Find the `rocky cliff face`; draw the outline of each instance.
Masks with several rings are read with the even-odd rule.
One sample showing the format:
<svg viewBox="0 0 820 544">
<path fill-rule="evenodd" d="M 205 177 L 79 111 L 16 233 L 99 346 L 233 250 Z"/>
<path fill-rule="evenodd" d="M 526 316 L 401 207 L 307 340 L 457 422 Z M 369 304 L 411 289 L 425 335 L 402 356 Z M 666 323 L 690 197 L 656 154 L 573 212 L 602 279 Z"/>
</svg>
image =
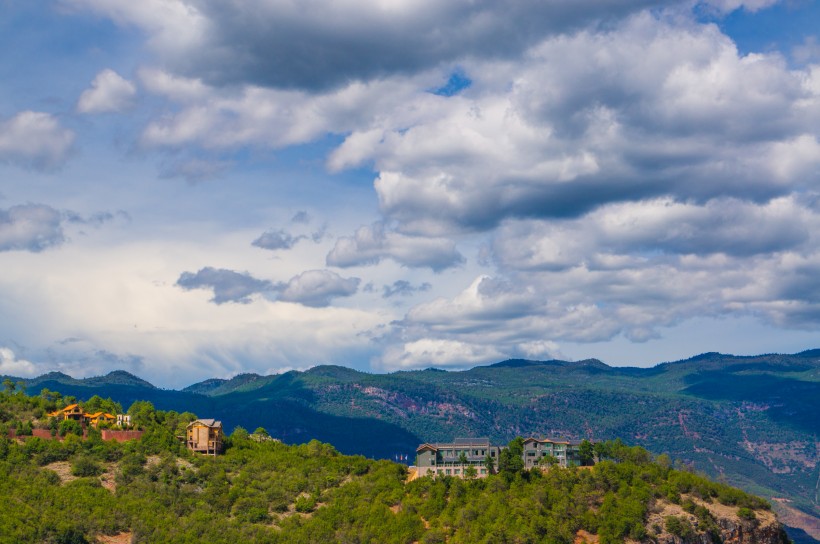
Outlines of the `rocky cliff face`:
<svg viewBox="0 0 820 544">
<path fill-rule="evenodd" d="M 782 526 L 771 511 L 758 510 L 751 513 L 738 508 L 714 503 L 706 503 L 694 498 L 689 498 L 690 502 L 700 509 L 693 513 L 691 508 L 684 509 L 680 505 L 659 501 L 650 515 L 647 525 L 649 536 L 644 542 L 662 544 L 786 544 L 790 542 Z"/>
</svg>

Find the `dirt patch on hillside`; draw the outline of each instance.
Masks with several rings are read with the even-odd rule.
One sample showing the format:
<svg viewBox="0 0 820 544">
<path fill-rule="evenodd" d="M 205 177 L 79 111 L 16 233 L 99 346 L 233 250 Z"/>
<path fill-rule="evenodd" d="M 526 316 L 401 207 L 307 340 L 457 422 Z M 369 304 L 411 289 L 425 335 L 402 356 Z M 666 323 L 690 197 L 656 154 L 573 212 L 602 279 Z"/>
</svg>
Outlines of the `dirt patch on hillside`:
<svg viewBox="0 0 820 544">
<path fill-rule="evenodd" d="M 70 463 L 66 461 L 57 461 L 44 466 L 43 468 L 55 472 L 58 476 L 62 484 L 63 484 L 79 479 L 72 474 L 72 468 Z M 100 483 L 104 488 L 113 493 L 116 491 L 115 473 L 117 469 L 117 463 L 104 464 L 105 471 L 99 477 Z"/>
<path fill-rule="evenodd" d="M 577 532 L 574 542 L 574 544 L 599 544 L 599 537 L 582 529 Z"/>
<path fill-rule="evenodd" d="M 130 544 L 133 540 L 133 533 L 129 532 L 124 532 L 116 535 L 102 535 L 97 537 L 97 542 L 100 544 Z"/>
<path fill-rule="evenodd" d="M 78 479 L 71 472 L 71 463 L 64 461 L 57 461 L 44 466 L 43 468 L 55 472 L 59 476 L 61 483 L 65 483 Z"/>
</svg>

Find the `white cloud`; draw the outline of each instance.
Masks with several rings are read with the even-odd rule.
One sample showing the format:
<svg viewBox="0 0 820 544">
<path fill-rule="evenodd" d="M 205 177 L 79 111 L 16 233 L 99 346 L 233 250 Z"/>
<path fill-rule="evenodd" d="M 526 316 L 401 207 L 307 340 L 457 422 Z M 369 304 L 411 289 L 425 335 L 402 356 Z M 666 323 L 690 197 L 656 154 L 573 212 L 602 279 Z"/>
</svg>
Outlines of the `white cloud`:
<svg viewBox="0 0 820 544">
<path fill-rule="evenodd" d="M 67 158 L 75 139 L 74 131 L 61 127 L 56 118 L 47 113 L 31 111 L 23 111 L 5 121 L 0 121 L 0 162 L 8 162 L 13 164 L 47 170 L 55 169 L 63 164 Z"/>
<path fill-rule="evenodd" d="M 773 6 L 782 0 L 707 0 L 702 3 L 715 9 L 724 14 L 729 13 L 738 9 L 743 9 L 750 12 L 754 12 Z"/>
<path fill-rule="evenodd" d="M 327 265 L 345 267 L 376 264 L 383 259 L 391 259 L 405 266 L 414 267 L 429 267 L 433 270 L 438 271 L 461 264 L 464 259 L 457 250 L 453 241 L 445 238 L 430 238 L 409 236 L 387 230 L 383 224 L 377 223 L 373 225 L 360 227 L 353 237 L 339 237 L 332 251 L 327 255 Z"/>
<path fill-rule="evenodd" d="M 105 373 L 113 367 L 131 369 L 152 382 L 166 386 L 185 386 L 200 379 L 245 371 L 264 372 L 272 368 L 301 367 L 325 362 L 341 364 L 369 360 L 373 349 L 365 333 L 394 317 L 364 308 L 305 305 L 354 291 L 350 278 L 310 285 L 309 277 L 294 277 L 292 294 L 300 303 L 288 303 L 262 298 L 251 304 L 215 304 L 200 292 L 183 290 L 174 285 L 182 271 L 209 259 L 238 263 L 258 278 L 270 269 L 270 261 L 262 253 L 237 242 L 249 236 L 207 236 L 207 244 L 180 237 L 178 232 L 166 232 L 162 238 L 112 242 L 105 232 L 94 232 L 57 252 L 0 254 L 0 294 L 0 313 L 5 337 L 26 348 L 26 359 L 35 363 L 42 372 L 58 369 L 77 377 Z M 302 265 L 299 255 L 293 255 L 292 262 L 277 267 L 277 274 L 288 274 L 291 267 Z M 347 291 L 329 288 L 327 283 L 343 287 Z"/>
<path fill-rule="evenodd" d="M 394 370 L 430 367 L 448 367 L 467 368 L 480 364 L 497 361 L 503 357 L 502 353 L 488 346 L 477 346 L 458 341 L 437 339 L 420 339 L 400 346 L 389 348 L 380 363 L 385 369 Z"/>
<path fill-rule="evenodd" d="M 12 350 L 6 347 L 0 347 L 0 375 L 4 375 L 24 378 L 37 376 L 39 370 L 32 362 L 18 358 Z"/>
<path fill-rule="evenodd" d="M 60 212 L 46 205 L 32 204 L 14 206 L 6 210 L 0 209 L 0 252 L 4 251 L 21 250 L 36 252 L 62 244 L 65 239 L 62 227 L 62 218 Z"/>
<path fill-rule="evenodd" d="M 158 95 L 164 96 L 175 101 L 191 101 L 205 98 L 210 94 L 210 89 L 199 79 L 182 77 L 159 69 L 146 67 L 139 70 L 138 75 L 143 87 L 149 92 Z"/>
<path fill-rule="evenodd" d="M 77 110 L 81 113 L 98 113 L 119 112 L 130 108 L 137 93 L 136 86 L 131 82 L 125 79 L 111 69 L 106 69 L 99 73 L 91 83 L 91 87 L 82 93 L 77 104 Z"/>
</svg>

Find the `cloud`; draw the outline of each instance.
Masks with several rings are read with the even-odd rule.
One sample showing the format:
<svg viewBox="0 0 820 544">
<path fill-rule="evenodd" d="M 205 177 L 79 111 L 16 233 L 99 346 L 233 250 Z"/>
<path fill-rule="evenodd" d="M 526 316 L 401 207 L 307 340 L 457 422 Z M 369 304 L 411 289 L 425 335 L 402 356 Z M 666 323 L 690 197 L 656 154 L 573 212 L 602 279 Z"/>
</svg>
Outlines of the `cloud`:
<svg viewBox="0 0 820 544">
<path fill-rule="evenodd" d="M 733 43 L 714 26 L 681 25 L 641 13 L 603 32 L 584 32 L 545 39 L 518 62 L 496 63 L 478 62 L 467 67 L 475 79 L 467 96 L 412 98 L 425 117 L 380 120 L 379 126 L 366 126 L 351 133 L 329 159 L 331 169 L 350 168 L 372 163 L 379 174 L 374 184 L 385 218 L 396 221 L 399 233 L 445 237 L 461 231 L 490 230 L 507 218 L 541 217 L 558 219 L 579 217 L 605 204 L 665 197 L 702 202 L 725 197 L 761 202 L 786 194 L 807 183 L 820 164 L 817 157 L 820 90 L 811 71 L 790 70 L 779 54 L 740 56 Z"/>
<path fill-rule="evenodd" d="M 706 0 L 700 4 L 716 10 L 719 14 L 727 14 L 739 9 L 743 9 L 749 12 L 756 12 L 774 5 L 782 0 Z"/>
<path fill-rule="evenodd" d="M 435 271 L 439 271 L 459 265 L 464 262 L 464 257 L 457 251 L 454 241 L 442 238 L 413 237 L 387 230 L 381 222 L 372 225 L 360 227 L 353 237 L 340 237 L 326 259 L 327 264 L 333 266 L 346 267 L 376 264 L 384 259 L 391 259 L 405 266 L 412 267 L 429 267 Z"/>
<path fill-rule="evenodd" d="M 387 285 L 383 286 L 383 298 L 390 298 L 396 296 L 409 296 L 415 293 L 420 292 L 428 291 L 432 288 L 431 284 L 426 282 L 416 286 L 405 280 L 397 280 L 391 285 Z"/>
<path fill-rule="evenodd" d="M 610 21 L 657 3 L 649 0 L 580 0 L 573 2 L 541 2 L 536 0 L 485 2 L 441 2 L 426 0 L 373 3 L 360 0 L 337 1 L 321 0 L 309 8 L 284 1 L 257 0 L 229 4 L 212 0 L 163 2 L 151 0 L 136 6 L 126 0 L 63 0 L 67 5 L 100 13 L 123 25 L 136 25 L 149 35 L 149 42 L 164 64 L 189 77 L 202 78 L 215 85 L 251 84 L 256 86 L 318 90 L 343 85 L 352 80 L 366 80 L 416 72 L 467 57 L 507 57 L 519 54 L 548 35 L 600 21 Z"/>
<path fill-rule="evenodd" d="M 274 231 L 270 230 L 265 232 L 252 242 L 252 245 L 264 249 L 272 250 L 291 249 L 298 241 L 308 238 L 303 235 L 295 237 L 289 233 L 283 230 Z"/>
<path fill-rule="evenodd" d="M 65 240 L 62 224 L 63 219 L 60 212 L 48 206 L 40 204 L 27 204 L 12 207 L 4 210 L 0 208 L 0 251 L 10 251 L 15 250 L 37 252 L 62 244 Z"/>
<path fill-rule="evenodd" d="M 279 296 L 279 300 L 290 302 L 296 302 L 306 306 L 317 307 L 327 306 L 333 298 L 347 297 L 356 293 L 361 280 L 357 278 L 344 278 L 332 271 L 326 270 L 311 270 L 302 273 L 290 279 L 282 288 Z"/>
<path fill-rule="evenodd" d="M 596 262 L 611 258 L 633 256 L 649 261 L 659 261 L 670 255 L 709 255 L 719 253 L 741 258 L 811 247 L 814 242 L 811 234 L 819 221 L 815 213 L 796 197 L 782 197 L 763 204 L 757 204 L 734 199 L 716 199 L 702 205 L 676 202 L 668 198 L 607 205 L 578 219 L 561 221 L 535 220 L 509 221 L 498 229 L 492 242 L 492 253 L 497 264 L 505 270 L 560 270 L 582 265 L 595 266 Z"/>
<path fill-rule="evenodd" d="M 430 367 L 448 367 L 467 368 L 481 364 L 497 361 L 503 358 L 503 354 L 489 346 L 478 346 L 453 340 L 431 339 L 422 339 L 407 343 L 400 347 L 389 348 L 386 353 L 381 363 L 390 370 Z"/>
<path fill-rule="evenodd" d="M 223 304 L 229 302 L 244 304 L 250 304 L 253 295 L 272 291 L 275 287 L 270 281 L 253 278 L 250 274 L 237 272 L 225 269 L 217 269 L 210 267 L 205 267 L 195 273 L 189 272 L 183 272 L 175 284 L 185 290 L 202 289 L 211 289 L 214 295 L 211 301 L 217 304 Z"/>
<path fill-rule="evenodd" d="M 91 87 L 82 93 L 77 104 L 77 111 L 81 113 L 100 113 L 119 112 L 130 108 L 137 93 L 135 85 L 109 68 L 99 72 L 91 84 Z"/>
<path fill-rule="evenodd" d="M 5 121 L 0 120 L 0 161 L 41 170 L 54 170 L 63 164 L 67 158 L 76 137 L 73 131 L 61 127 L 57 119 L 49 114 L 41 112 L 23 111 Z"/>
<path fill-rule="evenodd" d="M 299 223 L 306 224 L 310 222 L 311 218 L 309 214 L 306 211 L 302 210 L 295 213 L 291 220 L 292 223 Z"/>
<path fill-rule="evenodd" d="M 154 68 L 143 67 L 138 72 L 138 76 L 143 87 L 149 92 L 156 95 L 160 95 L 176 101 L 189 101 L 208 98 L 209 94 L 209 88 L 199 79 L 181 77 L 168 72 Z"/>
<path fill-rule="evenodd" d="M 4 375 L 16 377 L 35 377 L 38 373 L 38 368 L 31 362 L 23 359 L 19 359 L 12 350 L 6 347 L 0 347 L 0 375 Z"/>
</svg>

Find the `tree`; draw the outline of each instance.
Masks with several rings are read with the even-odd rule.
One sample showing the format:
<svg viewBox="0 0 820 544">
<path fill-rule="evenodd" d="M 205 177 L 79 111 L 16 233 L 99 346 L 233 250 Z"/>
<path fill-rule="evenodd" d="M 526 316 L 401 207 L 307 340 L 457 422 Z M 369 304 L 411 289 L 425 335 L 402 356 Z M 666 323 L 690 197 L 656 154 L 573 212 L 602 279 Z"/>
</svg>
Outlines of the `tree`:
<svg viewBox="0 0 820 544">
<path fill-rule="evenodd" d="M 8 378 L 3 381 L 3 385 L 5 392 L 10 394 L 14 392 L 16 386 L 14 382 L 10 379 L 9 380 Z"/>
<path fill-rule="evenodd" d="M 476 478 L 478 474 L 477 469 L 472 465 L 468 465 L 464 470 L 464 477 L 471 480 Z"/>
<path fill-rule="evenodd" d="M 582 466 L 592 466 L 594 463 L 594 459 L 595 453 L 593 444 L 588 440 L 584 439 L 581 443 L 579 447 L 579 453 L 580 461 Z"/>
<path fill-rule="evenodd" d="M 547 455 L 541 457 L 538 462 L 539 465 L 544 466 L 551 467 L 557 465 L 561 461 L 556 457 L 551 455 Z"/>
<path fill-rule="evenodd" d="M 489 452 L 484 459 L 484 465 L 487 470 L 488 474 L 495 474 L 496 470 L 495 469 L 495 459 Z"/>
<path fill-rule="evenodd" d="M 523 437 L 517 437 L 509 443 L 507 447 L 500 452 L 499 461 L 499 472 L 511 475 L 523 471 L 524 467 L 523 450 Z"/>
<path fill-rule="evenodd" d="M 60 436 L 65 436 L 71 434 L 78 436 L 82 436 L 83 432 L 82 425 L 77 421 L 69 419 L 58 422 L 59 423 L 58 427 Z"/>
<path fill-rule="evenodd" d="M 268 437 L 270 436 L 266 429 L 260 426 L 252 433 L 255 435 L 264 437 Z"/>
<path fill-rule="evenodd" d="M 136 426 L 141 426 L 143 427 L 151 425 L 155 420 L 155 409 L 152 403 L 148 401 L 136 401 L 128 408 L 128 414 L 131 415 L 132 423 Z"/>
</svg>

